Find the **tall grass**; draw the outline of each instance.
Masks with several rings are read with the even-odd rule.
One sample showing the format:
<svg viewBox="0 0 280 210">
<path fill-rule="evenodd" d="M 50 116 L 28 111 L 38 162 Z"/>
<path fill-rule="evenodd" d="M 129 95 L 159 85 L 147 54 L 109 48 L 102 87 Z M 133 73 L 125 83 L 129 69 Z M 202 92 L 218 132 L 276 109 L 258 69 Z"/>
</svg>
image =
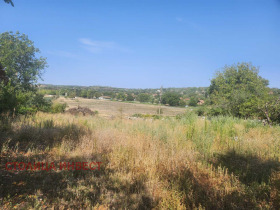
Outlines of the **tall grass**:
<svg viewBox="0 0 280 210">
<path fill-rule="evenodd" d="M 101 171 L 54 171 L 50 172 L 12 171 L 7 172 L 2 166 L 1 173 L 5 177 L 1 181 L 0 205 L 4 208 L 47 208 L 58 206 L 62 208 L 137 209 L 276 209 L 280 207 L 280 177 L 279 162 L 280 130 L 279 126 L 265 127 L 257 121 L 243 120 L 230 117 L 214 117 L 210 119 L 199 118 L 192 111 L 175 118 L 145 119 L 130 120 L 117 118 L 112 120 L 108 120 L 97 116 L 74 116 L 66 114 L 46 114 L 40 113 L 35 116 L 12 122 L 1 133 L 1 166 L 10 161 L 89 161 L 93 160 L 102 162 Z"/>
</svg>

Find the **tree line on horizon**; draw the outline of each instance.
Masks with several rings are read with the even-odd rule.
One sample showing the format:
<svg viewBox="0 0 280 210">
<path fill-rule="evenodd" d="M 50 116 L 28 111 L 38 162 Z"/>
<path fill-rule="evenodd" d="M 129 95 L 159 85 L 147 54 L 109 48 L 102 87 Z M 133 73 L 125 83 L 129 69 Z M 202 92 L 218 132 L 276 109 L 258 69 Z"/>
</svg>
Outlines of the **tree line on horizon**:
<svg viewBox="0 0 280 210">
<path fill-rule="evenodd" d="M 195 102 L 202 98 L 204 100 L 206 97 L 207 88 L 203 87 L 195 88 L 197 87 L 187 88 L 174 88 L 150 89 L 152 88 L 146 89 L 110 88 L 111 87 L 93 87 L 71 86 L 45 85 L 40 85 L 40 93 L 47 95 L 51 95 L 55 97 L 63 96 L 65 97 L 72 98 L 79 97 L 91 99 L 97 99 L 104 96 L 113 100 L 126 101 L 130 102 L 133 101 L 137 101 L 147 103 L 160 104 L 160 95 L 162 90 L 162 104 L 168 104 L 172 106 L 184 106 L 188 104 L 188 102 L 194 98 Z"/>
</svg>

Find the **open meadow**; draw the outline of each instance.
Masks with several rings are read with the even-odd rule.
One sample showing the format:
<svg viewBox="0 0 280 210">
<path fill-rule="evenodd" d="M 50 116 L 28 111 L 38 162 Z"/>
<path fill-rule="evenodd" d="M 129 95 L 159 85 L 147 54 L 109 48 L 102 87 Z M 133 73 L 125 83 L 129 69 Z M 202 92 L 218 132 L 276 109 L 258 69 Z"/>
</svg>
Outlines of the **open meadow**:
<svg viewBox="0 0 280 210">
<path fill-rule="evenodd" d="M 2 22 L 0 36 L 0 210 L 21 209 L 50 209 L 139 210 L 280 210 L 280 61 L 279 57 L 280 35 L 280 0 L 276 1 L 148 1 L 76 1 L 0 0 L 0 15 Z"/>
<path fill-rule="evenodd" d="M 186 112 L 176 117 L 162 117 L 158 119 L 145 119 L 131 120 L 117 116 L 113 119 L 108 119 L 98 115 L 94 116 L 76 116 L 68 114 L 58 114 L 38 113 L 33 116 L 19 118 L 13 122 L 8 119 L 1 124 L 1 136 L 0 202 L 1 208 L 8 209 L 50 208 L 71 209 L 221 209 L 280 209 L 280 164 L 279 160 L 280 126 L 263 126 L 259 121 L 245 120 L 229 117 L 200 118 L 192 112 Z M 90 163 L 95 161 L 94 171 L 87 165 L 81 169 L 81 165 L 77 164 L 83 162 Z M 41 169 L 35 168 L 34 163 L 44 163 Z M 115 112 L 116 108 L 112 106 L 108 113 Z M 66 163 L 65 168 L 58 166 L 61 162 Z M 98 105 L 94 105 L 94 110 L 98 110 Z M 139 109 L 132 112 L 140 113 Z M 56 166 L 51 167 L 52 161 Z"/>
<path fill-rule="evenodd" d="M 94 111 L 98 111 L 98 112 L 100 116 L 109 117 L 116 117 L 122 115 L 125 117 L 129 117 L 135 114 L 144 114 L 155 115 L 160 107 L 159 105 L 135 103 L 122 102 L 107 100 L 89 99 L 81 98 L 81 97 L 73 99 L 69 98 L 61 97 L 57 100 L 57 102 L 62 103 L 66 103 L 68 106 L 68 108 L 71 108 L 79 106 L 84 106 L 89 108 Z M 161 106 L 162 110 L 162 114 L 165 116 L 175 116 L 178 114 L 183 114 L 186 110 L 186 108 L 173 107 L 169 106 Z"/>
</svg>

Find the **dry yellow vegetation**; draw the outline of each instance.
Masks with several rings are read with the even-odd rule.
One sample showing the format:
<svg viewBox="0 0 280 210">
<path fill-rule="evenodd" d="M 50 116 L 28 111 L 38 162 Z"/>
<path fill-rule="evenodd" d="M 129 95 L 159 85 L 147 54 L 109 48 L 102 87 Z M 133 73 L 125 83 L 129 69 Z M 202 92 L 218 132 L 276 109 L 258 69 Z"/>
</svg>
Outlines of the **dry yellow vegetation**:
<svg viewBox="0 0 280 210">
<path fill-rule="evenodd" d="M 27 118 L 23 118 L 1 125 L 1 192 L 0 203 L 3 208 L 50 208 L 54 207 L 78 209 L 82 208 L 107 209 L 278 209 L 280 205 L 280 181 L 279 162 L 280 130 L 279 126 L 267 127 L 256 121 L 244 120 L 227 117 L 216 117 L 209 119 L 198 118 L 193 112 L 188 112 L 183 115 L 175 117 L 164 117 L 160 119 L 145 119 L 131 120 L 123 118 L 108 119 L 98 116 L 75 116 L 67 114 L 47 114 L 41 113 Z M 16 170 L 7 171 L 4 166 L 8 162 L 83 162 L 98 161 L 102 162 L 100 170 L 52 170 L 48 171 Z"/>
<path fill-rule="evenodd" d="M 122 102 L 107 100 L 90 99 L 80 98 L 73 99 L 61 97 L 57 100 L 57 102 L 62 103 L 67 103 L 69 109 L 70 108 L 71 108 L 79 106 L 84 106 L 90 108 L 90 109 L 98 111 L 100 116 L 109 117 L 117 117 L 121 114 L 125 117 L 131 116 L 134 114 L 148 114 L 152 115 L 157 114 L 157 110 L 159 109 L 159 105 L 147 104 L 143 104 L 135 102 L 135 103 Z M 163 114 L 163 115 L 168 116 L 175 116 L 179 114 L 183 114 L 186 110 L 185 108 L 176 107 L 162 106 Z"/>
</svg>

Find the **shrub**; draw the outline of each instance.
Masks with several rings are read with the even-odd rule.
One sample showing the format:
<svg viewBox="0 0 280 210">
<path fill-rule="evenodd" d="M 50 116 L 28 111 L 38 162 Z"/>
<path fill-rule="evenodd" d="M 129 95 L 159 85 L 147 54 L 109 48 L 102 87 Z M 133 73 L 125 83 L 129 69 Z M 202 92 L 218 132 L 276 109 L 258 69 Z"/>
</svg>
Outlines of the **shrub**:
<svg viewBox="0 0 280 210">
<path fill-rule="evenodd" d="M 151 96 L 150 95 L 145 93 L 142 93 L 138 95 L 138 98 L 137 96 L 138 101 L 143 102 L 147 102 L 151 100 Z"/>
<path fill-rule="evenodd" d="M 175 92 L 167 92 L 166 94 L 165 92 L 162 98 L 162 103 L 165 104 L 169 104 L 171 106 L 179 106 L 180 102 L 180 94 Z"/>
<path fill-rule="evenodd" d="M 225 115 L 224 110 L 220 107 L 212 107 L 209 111 L 208 115 L 209 114 L 211 116 Z"/>
<path fill-rule="evenodd" d="M 207 115 L 209 111 L 205 106 L 202 106 L 200 107 L 195 111 L 198 116 L 203 116 Z"/>
<path fill-rule="evenodd" d="M 180 108 L 181 107 L 185 107 L 187 105 L 185 101 L 184 100 L 180 100 L 179 103 Z"/>
<path fill-rule="evenodd" d="M 56 103 L 52 104 L 50 112 L 53 113 L 61 113 L 65 112 L 65 110 L 67 106 L 67 104 L 66 103 L 60 104 L 62 103 Z"/>
<path fill-rule="evenodd" d="M 135 114 L 133 114 L 132 117 L 136 117 L 141 118 L 143 117 L 143 114 L 137 113 Z"/>
<path fill-rule="evenodd" d="M 195 106 L 193 107 L 197 106 L 197 103 L 198 99 L 195 97 L 191 97 L 189 102 L 189 106 Z"/>
<path fill-rule="evenodd" d="M 182 120 L 183 123 L 188 123 L 192 122 L 197 119 L 197 117 L 196 113 L 195 113 L 192 111 L 187 110 L 184 114 L 180 114 L 176 115 L 176 119 L 181 120 Z"/>
<path fill-rule="evenodd" d="M 132 117 L 143 118 L 151 118 L 155 119 L 159 119 L 163 118 L 159 115 L 146 114 L 136 113 L 137 114 L 133 114 Z"/>
</svg>

